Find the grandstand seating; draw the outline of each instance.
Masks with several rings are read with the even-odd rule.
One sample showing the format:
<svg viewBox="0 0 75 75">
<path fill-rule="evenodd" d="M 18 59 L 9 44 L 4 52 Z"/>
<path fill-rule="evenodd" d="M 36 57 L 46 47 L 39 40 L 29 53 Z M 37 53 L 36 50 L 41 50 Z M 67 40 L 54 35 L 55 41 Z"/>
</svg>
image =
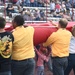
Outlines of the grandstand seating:
<svg viewBox="0 0 75 75">
<path fill-rule="evenodd" d="M 42 10 L 40 9 L 44 10 L 44 13 L 45 11 L 47 21 L 50 20 L 55 21 L 59 21 L 60 18 L 57 18 L 51 17 L 50 12 L 50 7 L 23 7 L 23 8 L 32 10 L 33 9 L 39 8 L 37 9 Z M 5 6 L 0 6 L 0 14 L 1 18 L 3 16 L 5 16 L 3 12 L 4 12 L 5 8 Z M 12 17 L 16 16 L 14 15 L 19 15 L 21 13 L 12 13 Z M 6 17 L 6 21 L 10 21 L 11 22 L 10 20 L 12 19 L 7 16 Z M 26 23 L 30 22 L 28 23 L 36 22 L 40 22 L 38 21 L 27 21 L 24 23 Z M 15 10 L 19 11 L 18 10 L 18 7 L 16 6 L 14 6 Z M 72 11 L 72 8 L 69 9 Z M 43 22 L 47 22 L 45 21 L 40 21 Z M 73 9 L 74 10 L 75 12 L 75 9 Z"/>
</svg>

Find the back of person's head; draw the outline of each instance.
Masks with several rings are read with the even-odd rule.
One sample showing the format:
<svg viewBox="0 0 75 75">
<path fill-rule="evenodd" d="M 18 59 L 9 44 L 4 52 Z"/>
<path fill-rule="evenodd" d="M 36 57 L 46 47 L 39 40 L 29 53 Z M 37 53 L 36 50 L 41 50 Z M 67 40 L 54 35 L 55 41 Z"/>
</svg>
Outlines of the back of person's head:
<svg viewBox="0 0 75 75">
<path fill-rule="evenodd" d="M 6 23 L 5 19 L 1 17 L 0 18 L 0 28 L 4 28 Z"/>
<path fill-rule="evenodd" d="M 72 34 L 75 38 L 75 24 L 72 29 Z"/>
<path fill-rule="evenodd" d="M 61 28 L 66 28 L 67 24 L 68 24 L 68 20 L 64 18 L 63 18 L 59 20 L 59 24 Z"/>
<path fill-rule="evenodd" d="M 22 26 L 24 24 L 24 20 L 23 16 L 19 15 L 18 15 L 14 17 L 13 22 L 16 23 L 17 26 Z"/>
</svg>

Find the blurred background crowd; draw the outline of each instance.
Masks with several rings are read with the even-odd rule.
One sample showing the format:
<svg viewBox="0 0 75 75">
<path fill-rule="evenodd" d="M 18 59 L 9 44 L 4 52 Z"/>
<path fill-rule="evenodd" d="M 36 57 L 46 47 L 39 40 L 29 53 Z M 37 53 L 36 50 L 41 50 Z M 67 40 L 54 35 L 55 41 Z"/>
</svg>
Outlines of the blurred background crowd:
<svg viewBox="0 0 75 75">
<path fill-rule="evenodd" d="M 69 22 L 70 21 L 75 21 L 75 0 L 0 0 L 0 9 L 3 9 L 1 10 L 0 11 L 1 14 L 4 10 L 5 17 L 6 16 L 10 18 L 14 17 L 14 16 L 19 14 L 23 15 L 23 16 L 26 22 L 27 21 L 47 21 L 53 19 L 53 20 L 57 20 L 61 18 L 67 18 Z M 5 7 L 2 7 L 3 6 Z"/>
</svg>

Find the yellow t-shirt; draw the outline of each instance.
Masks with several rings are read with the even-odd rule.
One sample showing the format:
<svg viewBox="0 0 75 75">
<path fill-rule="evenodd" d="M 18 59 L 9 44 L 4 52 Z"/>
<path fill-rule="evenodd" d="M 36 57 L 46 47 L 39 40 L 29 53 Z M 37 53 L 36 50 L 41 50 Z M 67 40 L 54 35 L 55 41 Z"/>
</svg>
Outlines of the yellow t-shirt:
<svg viewBox="0 0 75 75">
<path fill-rule="evenodd" d="M 52 33 L 45 43 L 42 45 L 47 46 L 51 45 L 52 51 L 52 57 L 62 57 L 69 56 L 69 48 L 70 40 L 72 35 L 71 32 L 67 31 L 69 30 L 63 29 L 60 28 L 57 32 Z"/>
<path fill-rule="evenodd" d="M 34 58 L 35 54 L 34 49 L 33 42 L 34 28 L 30 26 L 29 26 L 25 28 L 22 26 L 18 26 L 13 33 L 14 39 L 13 46 L 12 55 L 12 59 L 15 60 L 22 60 L 30 58 Z"/>
</svg>

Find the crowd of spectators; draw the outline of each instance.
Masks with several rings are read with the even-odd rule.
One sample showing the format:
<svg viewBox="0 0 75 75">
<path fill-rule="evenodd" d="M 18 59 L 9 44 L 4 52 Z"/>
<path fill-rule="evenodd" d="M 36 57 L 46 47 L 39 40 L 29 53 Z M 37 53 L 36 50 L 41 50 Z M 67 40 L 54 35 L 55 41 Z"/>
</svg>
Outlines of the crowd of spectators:
<svg viewBox="0 0 75 75">
<path fill-rule="evenodd" d="M 4 2 L 10 2 L 14 4 L 23 6 L 34 7 L 43 7 L 48 3 L 50 3 L 50 0 L 5 0 L 7 1 L 3 0 L 0 0 L 0 4 L 4 4 Z"/>
<path fill-rule="evenodd" d="M 51 13 L 53 17 L 60 18 L 67 18 L 70 22 L 72 17 L 72 12 L 70 10 L 71 6 L 72 7 L 68 0 L 66 1 L 62 1 L 62 4 L 61 1 L 56 1 L 56 2 L 53 0 L 50 2 L 50 12 L 51 10 L 50 15 Z"/>
<path fill-rule="evenodd" d="M 40 10 L 37 8 L 33 9 L 27 8 L 23 8 L 20 6 L 18 6 L 18 11 L 14 9 L 14 7 L 10 4 L 9 3 L 6 9 L 7 13 L 7 14 L 9 17 L 13 17 L 14 15 L 13 14 L 15 13 L 23 15 L 25 21 L 34 21 L 32 20 L 37 21 L 41 21 L 39 20 L 43 21 L 46 20 L 46 16 L 44 11 L 42 9 Z"/>
<path fill-rule="evenodd" d="M 18 13 L 24 16 L 24 19 L 27 21 L 41 21 L 39 20 L 43 21 L 50 20 L 48 19 L 46 18 L 66 18 L 70 21 L 74 20 L 73 16 L 74 17 L 75 16 L 75 12 L 69 9 L 72 8 L 72 4 L 71 4 L 70 0 L 6 0 L 7 3 L 8 3 L 6 9 L 7 16 L 12 17 L 12 13 Z M 0 5 L 3 5 L 5 1 L 5 0 L 0 0 Z M 42 8 L 43 6 L 43 8 L 47 7 L 46 9 L 42 10 L 44 9 L 39 9 L 38 7 Z M 13 7 L 16 6 L 17 6 L 18 11 Z M 31 9 L 32 8 L 23 8 L 26 7 L 35 7 Z M 49 8 L 51 9 L 49 9 L 47 10 L 48 7 Z M 48 15 L 49 13 L 49 17 Z M 12 4 L 9 4 L 10 3 Z"/>
</svg>

